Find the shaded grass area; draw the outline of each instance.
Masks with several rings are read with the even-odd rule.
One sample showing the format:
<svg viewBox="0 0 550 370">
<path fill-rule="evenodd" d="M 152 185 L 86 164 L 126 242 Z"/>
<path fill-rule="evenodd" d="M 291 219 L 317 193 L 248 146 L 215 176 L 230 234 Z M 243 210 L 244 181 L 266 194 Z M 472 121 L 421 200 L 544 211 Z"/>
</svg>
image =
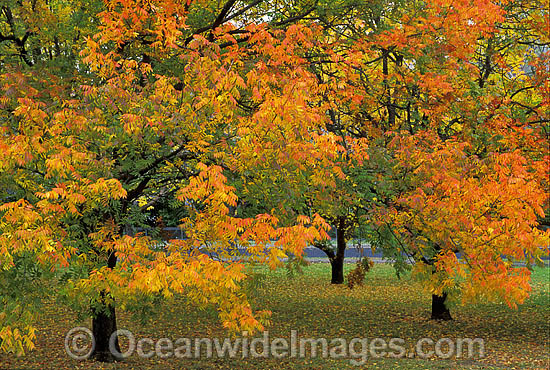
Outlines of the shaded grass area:
<svg viewBox="0 0 550 370">
<path fill-rule="evenodd" d="M 303 274 L 288 275 L 286 270 L 269 271 L 259 268 L 251 295 L 255 308 L 272 310 L 271 324 L 268 328 L 270 341 L 277 337 L 290 339 L 292 329 L 296 331 L 299 338 L 342 338 L 349 341 L 353 338 L 384 338 L 387 342 L 392 338 L 402 338 L 410 354 L 418 338 L 430 338 L 435 342 L 441 338 L 483 338 L 485 349 L 485 357 L 443 359 L 439 358 L 422 359 L 418 357 L 400 358 L 368 358 L 363 366 L 352 365 L 349 359 L 313 358 L 309 356 L 302 358 L 264 359 L 242 358 L 239 351 L 237 358 L 210 358 L 188 359 L 171 357 L 162 359 L 155 356 L 149 359 L 140 358 L 135 354 L 123 362 L 107 364 L 73 360 L 64 352 L 64 337 L 68 330 L 79 325 L 90 327 L 90 321 L 78 322 L 74 314 L 67 309 L 53 304 L 46 305 L 38 321 L 38 347 L 23 358 L 0 353 L 0 369 L 356 369 L 360 368 L 379 369 L 549 369 L 550 305 L 550 268 L 536 268 L 532 278 L 533 293 L 526 303 L 514 311 L 503 304 L 482 304 L 452 307 L 453 322 L 436 322 L 429 320 L 431 297 L 423 291 L 420 284 L 407 275 L 398 280 L 391 266 L 377 263 L 367 275 L 365 285 L 351 290 L 344 286 L 330 285 L 330 266 L 326 264 L 313 264 L 304 268 Z M 176 298 L 160 306 L 154 318 L 144 325 L 124 311 L 119 312 L 119 327 L 132 331 L 137 339 L 148 337 L 156 340 L 165 337 L 174 341 L 178 338 L 224 338 L 228 336 L 218 321 L 216 312 L 213 308 L 199 310 L 181 298 Z M 350 270 L 354 265 L 347 265 L 346 270 Z"/>
</svg>

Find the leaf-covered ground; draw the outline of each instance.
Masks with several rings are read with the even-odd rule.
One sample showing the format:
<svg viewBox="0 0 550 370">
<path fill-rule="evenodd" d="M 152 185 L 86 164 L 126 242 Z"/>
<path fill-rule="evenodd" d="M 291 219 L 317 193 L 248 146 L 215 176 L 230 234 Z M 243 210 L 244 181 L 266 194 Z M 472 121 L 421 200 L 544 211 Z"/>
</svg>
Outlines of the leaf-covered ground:
<svg viewBox="0 0 550 370">
<path fill-rule="evenodd" d="M 276 337 L 290 338 L 291 330 L 296 330 L 299 338 L 355 338 L 403 338 L 411 348 L 418 338 L 428 337 L 436 341 L 441 338 L 484 338 L 486 356 L 467 359 L 369 358 L 364 366 L 353 366 L 348 359 L 313 358 L 295 359 L 241 359 L 215 358 L 185 359 L 171 357 L 166 359 L 157 358 L 143 359 L 134 354 L 123 362 L 107 364 L 73 360 L 64 352 L 64 337 L 68 330 L 77 325 L 90 326 L 90 321 L 80 322 L 68 309 L 51 304 L 46 306 L 38 320 L 38 340 L 36 349 L 22 357 L 0 354 L 0 369 L 287 369 L 397 369 L 549 369 L 550 307 L 550 268 L 536 268 L 533 278 L 533 294 L 525 304 L 514 310 L 499 304 L 482 304 L 452 307 L 454 320 L 450 322 L 434 322 L 429 320 L 431 297 L 423 292 L 419 283 L 407 276 L 397 279 L 391 266 L 377 263 L 368 274 L 365 285 L 351 290 L 344 286 L 329 285 L 330 269 L 329 264 L 313 264 L 304 268 L 303 274 L 288 275 L 285 269 L 271 272 L 262 269 L 254 280 L 252 293 L 255 307 L 272 310 L 272 325 L 268 328 L 270 340 Z M 137 339 L 148 337 L 155 339 L 200 338 L 211 337 L 225 338 L 227 334 L 218 322 L 215 309 L 200 310 L 188 304 L 184 299 L 177 298 L 172 302 L 162 305 L 151 320 L 144 325 L 127 312 L 119 312 L 119 327 L 132 331 Z"/>
</svg>

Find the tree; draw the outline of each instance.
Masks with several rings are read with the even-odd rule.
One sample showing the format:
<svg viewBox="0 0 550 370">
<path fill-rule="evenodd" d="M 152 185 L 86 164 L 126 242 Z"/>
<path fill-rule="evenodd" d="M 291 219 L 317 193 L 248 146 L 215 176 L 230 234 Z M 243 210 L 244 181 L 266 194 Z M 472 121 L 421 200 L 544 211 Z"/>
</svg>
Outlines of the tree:
<svg viewBox="0 0 550 370">
<path fill-rule="evenodd" d="M 243 267 L 244 256 L 234 262 L 235 241 L 245 247 L 252 258 L 277 267 L 287 251 L 299 255 L 307 243 L 326 237 L 327 225 L 321 217 L 297 216 L 291 224 L 280 225 L 277 218 L 266 213 L 243 219 L 229 214 L 229 206 L 236 206 L 237 197 L 225 174 L 238 173 L 258 156 L 286 154 L 289 158 L 300 157 L 311 141 L 303 139 L 301 129 L 319 124 L 319 110 L 306 104 L 315 78 L 299 66 L 304 63 L 295 50 L 306 48 L 313 32 L 301 25 L 278 31 L 247 21 L 241 30 L 230 20 L 245 16 L 250 7 L 233 10 L 236 1 L 229 1 L 220 8 L 216 2 L 114 1 L 94 15 L 98 28 L 89 32 L 79 58 L 74 53 L 70 38 L 64 41 L 74 60 L 71 79 L 26 55 L 26 40 L 14 40 L 24 64 L 13 61 L 0 79 L 7 98 L 2 99 L 2 172 L 7 183 L 22 190 L 1 206 L 2 279 L 17 277 L 23 280 L 48 278 L 57 282 L 72 307 L 91 315 L 96 345 L 92 356 L 101 361 L 115 360 L 107 343 L 116 329 L 115 305 L 133 299 L 138 292 L 169 297 L 175 293 L 187 293 L 197 304 L 217 304 L 224 326 L 231 330 L 253 330 L 261 328 L 266 316 L 263 312 L 253 313 L 241 288 L 245 275 Z M 169 244 L 164 251 L 153 250 L 149 237 L 124 234 L 125 228 L 144 222 L 140 203 L 150 206 L 170 196 L 179 198 L 188 216 L 182 221 L 188 239 Z M 19 351 L 32 347 L 34 329 L 28 324 L 33 305 L 23 307 L 2 322 L 2 350 Z M 17 9 L 37 15 L 44 3 L 34 9 L 24 2 Z M 283 144 L 260 132 L 274 132 L 287 138 Z M 213 22 L 196 29 L 198 20 L 210 19 L 215 14 Z M 58 290 L 51 285 L 36 293 L 48 294 Z M 17 305 L 19 297 L 6 296 L 6 302 Z M 234 37 L 237 33 L 243 35 L 242 48 Z M 28 265 L 37 272 L 28 276 Z M 27 328 L 23 336 L 18 327 Z M 284 157 L 278 165 L 286 166 Z M 69 1 L 64 6 L 76 5 Z"/>
<path fill-rule="evenodd" d="M 338 33 L 344 42 L 338 43 L 330 36 L 321 56 L 328 66 L 321 70 L 320 80 L 328 85 L 326 90 L 333 111 L 340 113 L 339 126 L 352 135 L 368 139 L 372 175 L 367 186 L 376 196 L 374 202 L 364 203 L 373 231 L 378 234 L 386 255 L 397 259 L 397 268 L 403 268 L 405 256 L 410 258 L 433 295 L 432 318 L 450 319 L 446 304 L 447 296 L 464 302 L 481 298 L 506 300 L 511 306 L 523 301 L 528 291 L 528 270 L 515 267 L 511 261 L 526 261 L 529 266 L 545 253 L 548 236 L 536 228 L 536 218 L 544 215 L 542 206 L 548 202 L 548 155 L 545 140 L 548 122 L 542 113 L 548 102 L 544 80 L 549 70 L 540 67 L 547 59 L 547 53 L 528 53 L 535 45 L 547 45 L 547 37 L 532 27 L 548 17 L 539 6 L 530 7 L 520 2 L 501 4 L 481 2 L 447 2 L 435 1 L 421 4 L 404 2 L 380 7 L 376 16 L 369 19 L 358 17 L 352 27 Z M 528 73 L 522 73 L 522 67 L 529 62 L 535 67 Z M 510 219 L 518 222 L 512 228 Z"/>
</svg>

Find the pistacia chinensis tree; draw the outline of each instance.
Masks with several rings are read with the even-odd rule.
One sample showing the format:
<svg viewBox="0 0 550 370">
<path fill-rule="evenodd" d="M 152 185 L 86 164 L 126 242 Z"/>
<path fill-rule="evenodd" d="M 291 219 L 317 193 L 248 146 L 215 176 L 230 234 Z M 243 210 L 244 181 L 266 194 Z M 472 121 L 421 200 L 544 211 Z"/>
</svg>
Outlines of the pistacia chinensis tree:
<svg viewBox="0 0 550 370">
<path fill-rule="evenodd" d="M 101 361 L 114 360 L 109 348 L 110 335 L 116 331 L 116 305 L 124 305 L 140 296 L 168 298 L 174 294 L 187 294 L 195 304 L 217 304 L 221 321 L 229 330 L 260 330 L 267 317 L 265 312 L 253 312 L 241 285 L 246 276 L 243 263 L 247 258 L 277 266 L 288 251 L 299 256 L 306 244 L 327 237 L 324 219 L 297 215 L 285 225 L 268 212 L 239 218 L 229 211 L 239 198 L 226 176 L 246 170 L 247 164 L 270 156 L 280 168 L 308 153 L 322 162 L 324 154 L 338 151 L 305 134 L 324 124 L 322 110 L 308 103 L 316 99 L 317 85 L 315 77 L 304 67 L 303 50 L 309 48 L 315 30 L 278 18 L 279 29 L 259 21 L 251 4 L 229 1 L 224 4 L 208 1 L 146 1 L 122 0 L 89 4 L 72 1 L 3 4 L 2 49 L 15 55 L 3 57 L 0 142 L 2 182 L 6 189 L 2 194 L 0 235 L 2 293 L 1 350 L 22 352 L 26 348 L 32 348 L 35 335 L 30 319 L 39 297 L 61 293 L 65 301 L 91 317 L 96 344 L 92 356 Z M 171 197 L 187 210 L 181 224 L 188 238 L 157 247 L 149 237 L 125 232 L 142 221 L 145 209 Z M 58 34 L 50 28 L 65 23 L 75 28 Z M 48 27 L 39 22 L 48 19 Z"/>
</svg>

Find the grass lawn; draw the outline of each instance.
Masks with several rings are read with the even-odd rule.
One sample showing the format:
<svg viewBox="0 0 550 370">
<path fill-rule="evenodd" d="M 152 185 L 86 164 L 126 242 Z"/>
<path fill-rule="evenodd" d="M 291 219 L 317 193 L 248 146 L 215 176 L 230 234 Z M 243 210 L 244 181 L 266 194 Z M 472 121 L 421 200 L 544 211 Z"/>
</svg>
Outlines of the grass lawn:
<svg viewBox="0 0 550 370">
<path fill-rule="evenodd" d="M 296 330 L 299 338 L 343 338 L 350 341 L 353 337 L 370 338 L 402 338 L 406 342 L 405 347 L 412 349 L 418 339 L 426 337 L 436 341 L 441 338 L 483 338 L 485 349 L 485 357 L 443 359 L 439 358 L 423 359 L 416 357 L 396 359 L 392 358 L 368 358 L 363 366 L 350 365 L 350 359 L 312 358 L 293 358 L 241 359 L 241 353 L 235 358 L 203 358 L 195 359 L 173 358 L 162 359 L 155 356 L 149 359 L 141 358 L 135 354 L 123 362 L 107 364 L 73 360 L 64 352 L 64 337 L 68 330 L 79 325 L 90 327 L 90 322 L 78 322 L 73 314 L 66 308 L 47 305 L 38 321 L 38 341 L 36 349 L 23 357 L 0 354 L 0 369 L 322 369 L 509 369 L 549 369 L 550 307 L 550 268 L 537 268 L 533 276 L 533 293 L 527 302 L 514 311 L 502 304 L 482 304 L 452 307 L 452 322 L 434 322 L 429 320 L 431 297 L 423 292 L 419 284 L 408 276 L 397 279 L 391 266 L 377 263 L 368 274 L 365 285 L 351 290 L 344 286 L 330 286 L 330 266 L 326 264 L 313 264 L 304 268 L 304 274 L 289 276 L 285 269 L 274 271 L 261 270 L 262 277 L 253 295 L 254 307 L 272 311 L 272 325 L 268 327 L 270 340 L 277 337 L 290 338 L 291 330 Z M 131 330 L 137 339 L 148 337 L 156 340 L 166 337 L 174 341 L 179 338 L 226 338 L 227 334 L 218 322 L 216 310 L 210 309 L 198 310 L 180 297 L 160 307 L 154 318 L 143 326 L 127 312 L 119 312 L 118 327 Z M 353 265 L 347 265 L 346 270 L 352 269 Z"/>
</svg>

